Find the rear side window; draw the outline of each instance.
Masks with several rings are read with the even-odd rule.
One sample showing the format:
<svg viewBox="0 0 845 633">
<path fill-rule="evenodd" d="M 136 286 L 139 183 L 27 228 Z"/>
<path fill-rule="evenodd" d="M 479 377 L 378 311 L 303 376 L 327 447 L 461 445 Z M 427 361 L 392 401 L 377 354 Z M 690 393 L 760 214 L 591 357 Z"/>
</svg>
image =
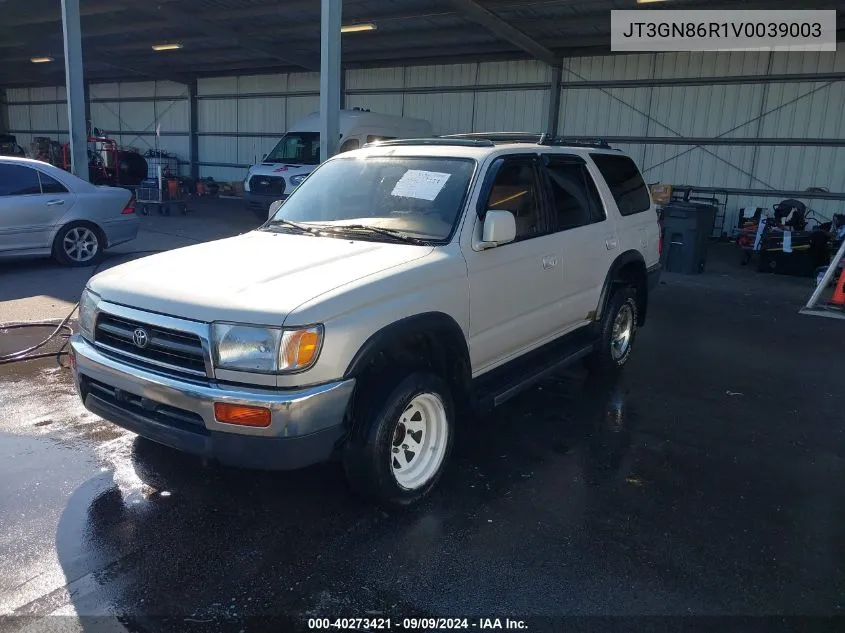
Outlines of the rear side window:
<svg viewBox="0 0 845 633">
<path fill-rule="evenodd" d="M 574 228 L 601 221 L 605 219 L 599 196 L 592 179 L 581 159 L 545 155 L 544 160 L 551 190 L 551 198 L 555 230 L 560 231 Z"/>
<path fill-rule="evenodd" d="M 20 195 L 41 194 L 41 189 L 37 171 L 29 167 L 11 164 L 4 164 L 0 166 L 0 196 L 11 196 Z"/>
<path fill-rule="evenodd" d="M 621 214 L 626 216 L 646 211 L 650 208 L 651 202 L 649 193 L 644 181 L 636 165 L 630 158 L 621 155 L 593 154 L 591 156 L 608 185 Z"/>
<path fill-rule="evenodd" d="M 41 192 L 45 194 L 52 194 L 67 193 L 68 191 L 66 187 L 50 176 L 39 171 L 39 175 L 41 187 Z"/>
</svg>

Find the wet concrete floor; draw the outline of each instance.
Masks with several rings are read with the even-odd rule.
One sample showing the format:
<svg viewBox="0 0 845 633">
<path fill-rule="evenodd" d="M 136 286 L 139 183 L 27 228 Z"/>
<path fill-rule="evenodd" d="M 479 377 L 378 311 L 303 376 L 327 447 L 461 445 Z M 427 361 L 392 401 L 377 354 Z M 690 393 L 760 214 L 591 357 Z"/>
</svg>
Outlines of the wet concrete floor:
<svg viewBox="0 0 845 633">
<path fill-rule="evenodd" d="M 560 626 L 562 616 L 766 615 L 845 616 L 845 421 L 841 388 L 845 354 L 841 322 L 796 314 L 809 289 L 805 281 L 761 276 L 733 268 L 734 263 L 697 278 L 665 276 L 626 372 L 617 384 L 593 384 L 577 370 L 547 381 L 492 414 L 461 427 L 449 469 L 432 497 L 416 509 L 389 515 L 350 494 L 339 466 L 330 464 L 292 473 L 260 473 L 216 467 L 137 438 L 84 411 L 56 358 L 0 367 L 0 606 L 0 632 L 54 630 L 59 622 L 75 631 L 291 630 L 305 628 L 311 617 L 390 617 L 395 621 L 414 616 L 531 618 L 533 631 Z M 3 343 L 26 342 L 21 334 L 5 333 Z"/>
</svg>

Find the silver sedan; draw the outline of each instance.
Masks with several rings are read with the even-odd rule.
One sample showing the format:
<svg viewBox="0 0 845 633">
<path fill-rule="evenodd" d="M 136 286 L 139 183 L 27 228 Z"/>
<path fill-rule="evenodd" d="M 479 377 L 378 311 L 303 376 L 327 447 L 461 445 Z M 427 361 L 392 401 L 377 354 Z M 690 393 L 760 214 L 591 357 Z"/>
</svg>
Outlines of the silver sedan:
<svg viewBox="0 0 845 633">
<path fill-rule="evenodd" d="M 85 266 L 94 264 L 103 256 L 103 250 L 136 238 L 140 222 L 135 214 L 133 192 L 123 188 L 95 186 L 47 163 L 18 157 L 0 157 L 0 257 L 31 257 L 52 256 L 62 264 L 70 266 Z"/>
</svg>

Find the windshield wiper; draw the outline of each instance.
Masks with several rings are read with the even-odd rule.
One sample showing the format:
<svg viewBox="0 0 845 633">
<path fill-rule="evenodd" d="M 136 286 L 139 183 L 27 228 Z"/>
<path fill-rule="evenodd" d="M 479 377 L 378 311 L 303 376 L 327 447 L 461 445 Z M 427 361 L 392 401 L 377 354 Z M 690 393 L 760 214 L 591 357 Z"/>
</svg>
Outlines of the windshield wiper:
<svg viewBox="0 0 845 633">
<path fill-rule="evenodd" d="M 414 237 L 395 229 L 391 229 L 360 224 L 349 224 L 330 227 L 321 227 L 320 231 L 333 233 L 356 232 L 369 232 L 381 235 L 406 243 L 418 245 L 430 245 L 430 240 Z"/>
<path fill-rule="evenodd" d="M 276 219 L 269 221 L 268 226 L 276 226 L 280 225 L 293 228 L 301 232 L 316 236 L 318 235 L 319 231 L 311 227 L 305 226 L 301 224 L 282 219 Z"/>
</svg>

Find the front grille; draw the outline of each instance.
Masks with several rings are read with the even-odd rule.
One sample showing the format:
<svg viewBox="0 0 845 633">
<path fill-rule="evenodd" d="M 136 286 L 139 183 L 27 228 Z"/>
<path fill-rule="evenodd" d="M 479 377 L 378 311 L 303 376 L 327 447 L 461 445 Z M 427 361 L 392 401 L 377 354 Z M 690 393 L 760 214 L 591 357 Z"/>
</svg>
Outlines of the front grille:
<svg viewBox="0 0 845 633">
<path fill-rule="evenodd" d="M 123 411 L 144 417 L 175 428 L 203 435 L 209 435 L 203 419 L 199 414 L 167 405 L 138 396 L 84 376 L 82 382 L 85 392 L 89 393 L 110 405 Z"/>
<path fill-rule="evenodd" d="M 251 177 L 249 183 L 251 192 L 262 195 L 281 195 L 285 193 L 286 183 L 283 177 L 255 175 Z"/>
<path fill-rule="evenodd" d="M 95 333 L 95 344 L 102 346 L 111 351 L 124 354 L 129 358 L 196 376 L 206 376 L 205 358 L 200 338 L 195 334 L 167 329 L 119 317 L 106 313 L 99 313 Z M 140 347 L 134 343 L 134 332 L 139 328 L 147 332 L 147 347 Z"/>
</svg>

